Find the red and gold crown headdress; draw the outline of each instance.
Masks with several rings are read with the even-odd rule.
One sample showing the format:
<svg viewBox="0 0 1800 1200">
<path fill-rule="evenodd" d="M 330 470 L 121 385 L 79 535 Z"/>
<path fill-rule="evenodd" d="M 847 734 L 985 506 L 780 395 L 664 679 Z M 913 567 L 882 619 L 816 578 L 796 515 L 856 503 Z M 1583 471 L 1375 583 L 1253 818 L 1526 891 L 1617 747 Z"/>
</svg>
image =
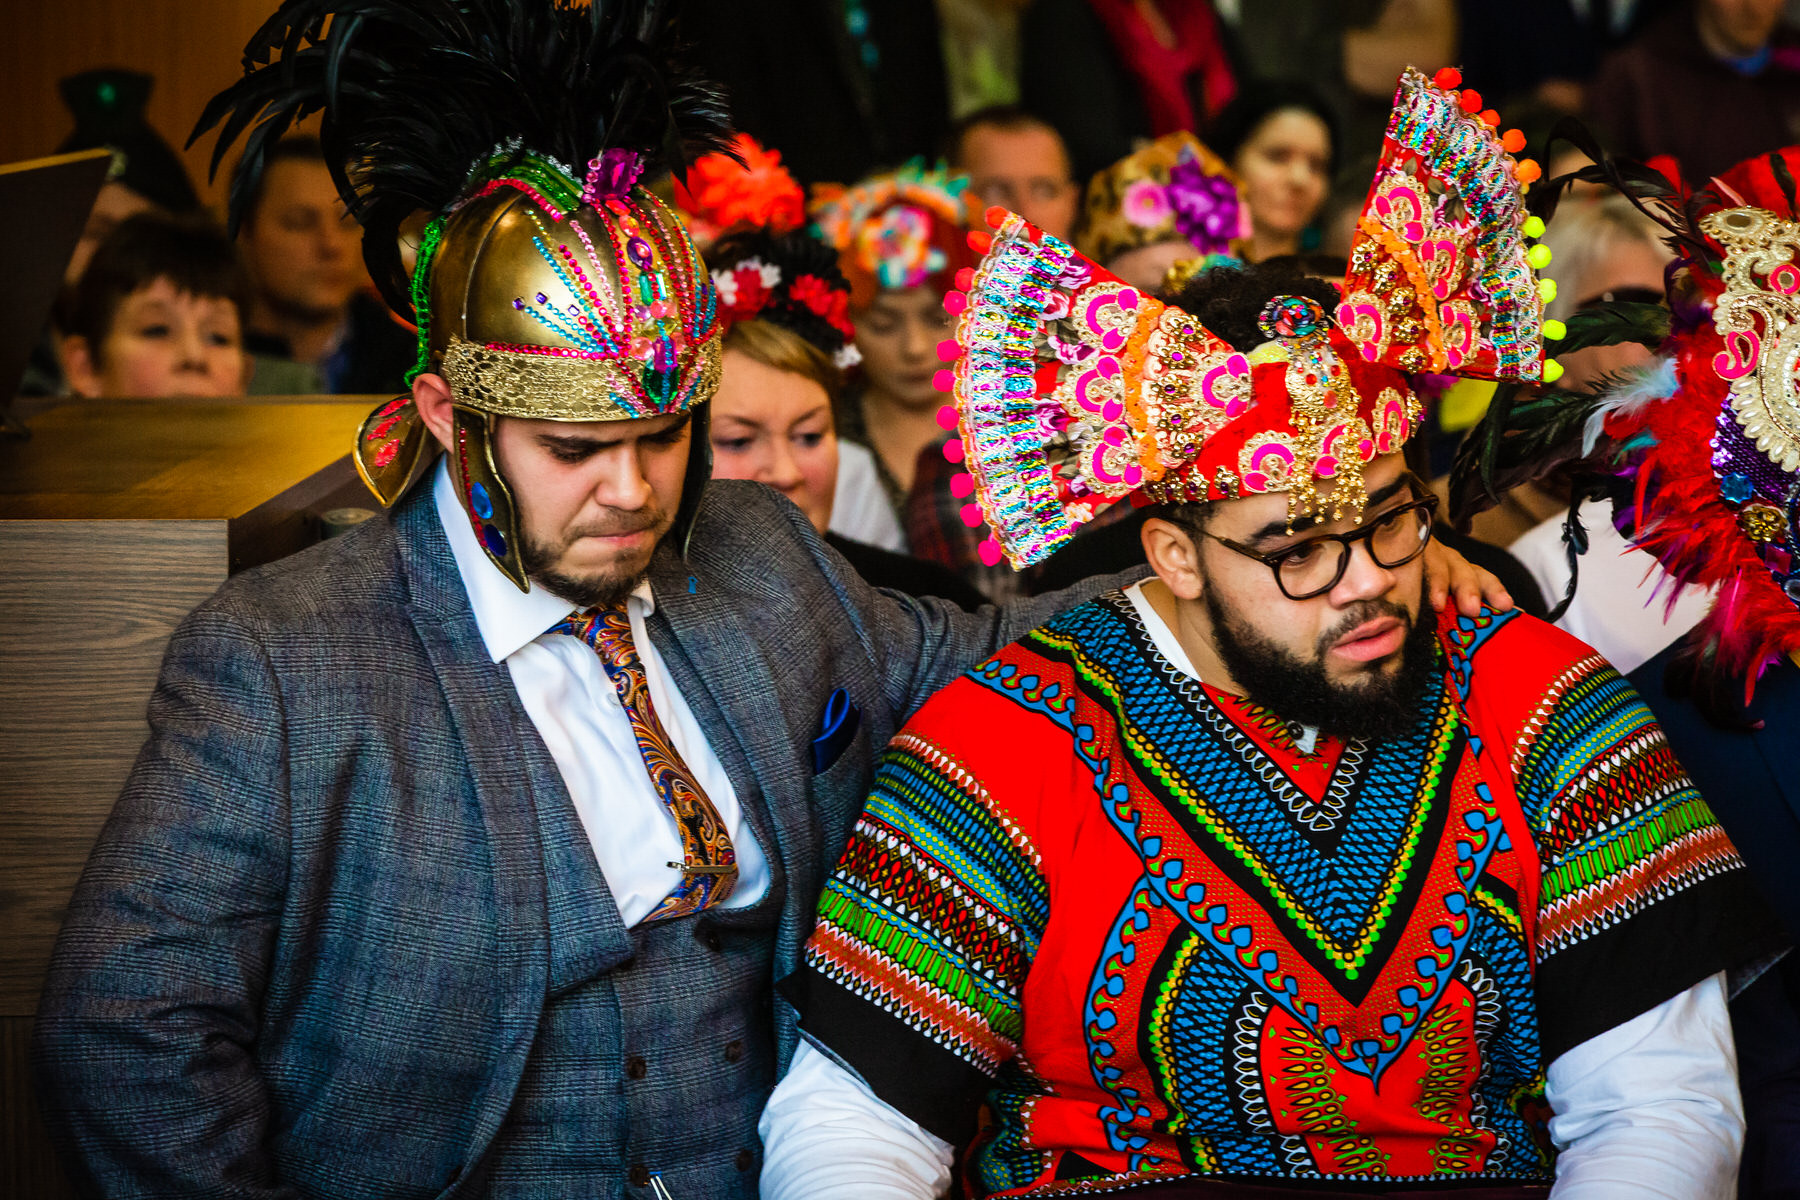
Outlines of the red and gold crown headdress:
<svg viewBox="0 0 1800 1200">
<path fill-rule="evenodd" d="M 1265 343 L 1245 351 L 1232 347 L 1185 312 L 1120 281 L 1062 242 L 1003 210 L 989 210 L 995 231 L 982 261 L 945 302 L 958 319 L 954 366 L 941 383 L 956 396 L 942 418 L 962 434 L 946 451 L 967 466 L 957 485 L 975 496 L 964 518 L 992 527 L 982 558 L 1025 566 L 1050 554 L 1102 510 L 1123 499 L 1145 502 L 1207 501 L 1286 491 L 1294 518 L 1315 512 L 1319 481 L 1333 480 L 1333 510 L 1360 510 L 1362 466 L 1399 448 L 1416 427 L 1418 407 L 1406 374 L 1440 371 L 1481 378 L 1532 380 L 1544 373 L 1542 303 L 1533 267 L 1543 248 L 1528 246 L 1521 186 L 1536 176 L 1535 164 L 1515 162 L 1495 124 L 1450 71 L 1433 80 L 1409 69 L 1400 81 L 1379 167 L 1353 245 L 1344 301 L 1332 315 L 1303 297 L 1278 297 L 1262 315 Z"/>
</svg>

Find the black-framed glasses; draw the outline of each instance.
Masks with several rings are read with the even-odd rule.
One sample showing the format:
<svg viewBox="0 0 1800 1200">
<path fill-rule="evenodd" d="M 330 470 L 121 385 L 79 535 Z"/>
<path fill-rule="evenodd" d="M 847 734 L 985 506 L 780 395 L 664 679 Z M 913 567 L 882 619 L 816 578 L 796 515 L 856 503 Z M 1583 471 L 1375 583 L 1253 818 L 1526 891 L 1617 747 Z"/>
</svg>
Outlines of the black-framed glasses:
<svg viewBox="0 0 1800 1200">
<path fill-rule="evenodd" d="M 1347 569 L 1353 543 L 1363 541 L 1374 563 L 1384 568 L 1396 568 L 1418 557 L 1430 541 L 1433 517 L 1438 501 L 1435 495 L 1428 493 L 1410 503 L 1386 510 L 1351 532 L 1313 536 L 1273 553 L 1266 553 L 1201 529 L 1202 534 L 1236 552 L 1268 566 L 1284 596 L 1292 600 L 1307 600 L 1328 592 L 1340 582 Z"/>
</svg>

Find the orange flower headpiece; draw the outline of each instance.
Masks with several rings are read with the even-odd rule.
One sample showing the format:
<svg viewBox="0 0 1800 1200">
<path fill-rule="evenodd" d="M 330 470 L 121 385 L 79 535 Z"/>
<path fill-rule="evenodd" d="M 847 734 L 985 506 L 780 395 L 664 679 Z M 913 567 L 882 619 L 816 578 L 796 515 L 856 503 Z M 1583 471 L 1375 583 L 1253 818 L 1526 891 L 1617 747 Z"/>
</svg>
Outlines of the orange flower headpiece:
<svg viewBox="0 0 1800 1200">
<path fill-rule="evenodd" d="M 683 178 L 674 180 L 675 202 L 695 240 L 705 247 L 730 234 L 756 230 L 777 236 L 797 230 L 806 223 L 805 192 L 782 164 L 780 151 L 765 148 L 747 134 L 738 133 L 732 143 L 731 152 L 707 154 L 696 160 Z"/>
<path fill-rule="evenodd" d="M 1525 239 L 1520 170 L 1486 120 L 1470 112 L 1450 81 L 1408 71 L 1401 79 L 1382 163 L 1353 247 L 1349 292 L 1335 319 L 1306 297 L 1277 297 L 1262 313 L 1263 344 L 1240 351 L 1204 327 L 1193 315 L 1125 284 L 1064 243 L 999 208 L 989 211 L 992 239 L 974 235 L 986 255 L 945 302 L 958 320 L 954 367 L 939 379 L 956 397 L 941 419 L 962 434 L 946 451 L 969 472 L 959 485 L 975 495 L 964 519 L 992 527 L 981 556 L 1025 566 L 1046 557 L 1101 511 L 1124 499 L 1140 503 L 1220 500 L 1264 492 L 1287 492 L 1292 519 L 1317 513 L 1319 481 L 1333 481 L 1333 512 L 1361 511 L 1363 465 L 1400 447 L 1416 427 L 1419 408 L 1406 373 L 1431 370 L 1481 378 L 1537 378 L 1542 366 L 1540 298 Z M 1419 202 L 1417 218 L 1393 229 L 1402 179 Z"/>
</svg>

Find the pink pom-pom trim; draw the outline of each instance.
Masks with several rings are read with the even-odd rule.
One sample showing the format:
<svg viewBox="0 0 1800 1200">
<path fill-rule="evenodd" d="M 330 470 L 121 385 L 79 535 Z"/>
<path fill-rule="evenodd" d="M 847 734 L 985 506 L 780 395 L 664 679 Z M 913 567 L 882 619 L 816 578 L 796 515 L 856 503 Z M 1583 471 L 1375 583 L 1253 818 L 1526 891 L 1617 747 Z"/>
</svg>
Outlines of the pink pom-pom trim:
<svg viewBox="0 0 1800 1200">
<path fill-rule="evenodd" d="M 957 439 L 951 439 L 944 444 L 943 453 L 946 460 L 953 464 L 959 464 L 963 462 L 965 457 L 965 451 L 962 442 Z"/>
<path fill-rule="evenodd" d="M 969 528 L 979 528 L 983 522 L 983 518 L 979 505 L 971 503 L 962 507 L 960 511 L 961 518 Z"/>
<path fill-rule="evenodd" d="M 960 472 L 953 476 L 950 482 L 950 488 L 952 495 L 958 498 L 966 498 L 974 492 L 975 484 L 973 476 L 965 472 Z"/>
<path fill-rule="evenodd" d="M 954 405 L 943 405 L 936 416 L 939 426 L 947 430 L 955 430 L 958 422 L 958 414 Z"/>
<path fill-rule="evenodd" d="M 978 550 L 981 561 L 988 566 L 996 566 L 1002 561 L 1004 554 L 1002 547 L 995 539 L 987 538 L 980 543 Z"/>
</svg>

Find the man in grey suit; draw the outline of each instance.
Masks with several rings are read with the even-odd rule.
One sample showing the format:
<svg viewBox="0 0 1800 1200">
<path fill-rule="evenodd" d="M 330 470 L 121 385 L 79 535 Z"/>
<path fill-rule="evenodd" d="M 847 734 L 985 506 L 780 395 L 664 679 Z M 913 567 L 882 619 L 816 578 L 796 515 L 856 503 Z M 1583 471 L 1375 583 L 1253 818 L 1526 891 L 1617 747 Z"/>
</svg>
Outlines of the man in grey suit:
<svg viewBox="0 0 1800 1200">
<path fill-rule="evenodd" d="M 678 1198 L 753 1196 L 761 1160 L 755 1120 L 796 1038 L 772 984 L 796 965 L 819 890 L 862 801 L 880 745 L 934 689 L 1049 614 L 1055 604 L 969 615 L 872 591 L 777 494 L 753 485 L 709 484 L 703 404 L 718 381 L 721 332 L 712 282 L 680 221 L 638 182 L 665 127 L 705 148 L 725 133 L 714 95 L 646 57 L 640 38 L 660 32 L 645 4 L 472 4 L 429 45 L 406 13 L 316 27 L 329 4 L 295 0 L 263 31 L 278 48 L 291 27 L 319 36 L 319 46 L 246 76 L 210 113 L 256 111 L 292 70 L 332 59 L 342 95 L 316 76 L 335 160 L 355 164 L 371 265 L 396 302 L 416 302 L 423 361 L 410 395 L 378 407 L 357 437 L 357 461 L 391 515 L 315 550 L 234 579 L 187 619 L 172 639 L 150 713 L 152 733 L 73 898 L 40 1010 L 36 1051 L 45 1112 L 84 1192 L 116 1196 L 580 1197 L 648 1194 L 655 1173 Z M 393 260 L 398 220 L 422 204 L 431 214 L 411 283 Z M 487 56 L 493 78 L 539 80 L 532 107 L 469 83 L 468 61 Z M 582 90 L 613 67 L 611 91 Z"/>
<path fill-rule="evenodd" d="M 144 750 L 75 894 L 39 1012 L 36 1053 L 44 1111 L 83 1192 L 98 1195 L 276 1198 L 645 1196 L 660 1180 L 678 1200 L 754 1195 L 760 1162 L 756 1119 L 797 1037 L 772 983 L 796 967 L 818 894 L 868 790 L 875 753 L 932 691 L 1049 615 L 1060 599 L 974 614 L 873 591 L 770 489 L 708 480 L 703 405 L 717 381 L 719 336 L 712 285 L 680 222 L 636 181 L 666 128 L 702 144 L 719 135 L 716 96 L 645 56 L 661 27 L 642 3 L 595 1 L 591 8 L 462 0 L 427 43 L 417 0 L 321 26 L 327 0 L 290 0 L 247 55 L 274 65 L 250 71 L 211 111 L 283 114 L 322 101 L 336 161 L 355 164 L 370 265 L 396 308 L 414 300 L 423 357 L 411 394 L 377 408 L 356 441 L 357 461 L 392 513 L 319 548 L 233 579 L 185 621 L 169 645 Z M 397 257 L 400 223 L 421 207 L 430 212 L 411 284 Z M 529 107 L 504 88 L 538 80 Z"/>
</svg>

